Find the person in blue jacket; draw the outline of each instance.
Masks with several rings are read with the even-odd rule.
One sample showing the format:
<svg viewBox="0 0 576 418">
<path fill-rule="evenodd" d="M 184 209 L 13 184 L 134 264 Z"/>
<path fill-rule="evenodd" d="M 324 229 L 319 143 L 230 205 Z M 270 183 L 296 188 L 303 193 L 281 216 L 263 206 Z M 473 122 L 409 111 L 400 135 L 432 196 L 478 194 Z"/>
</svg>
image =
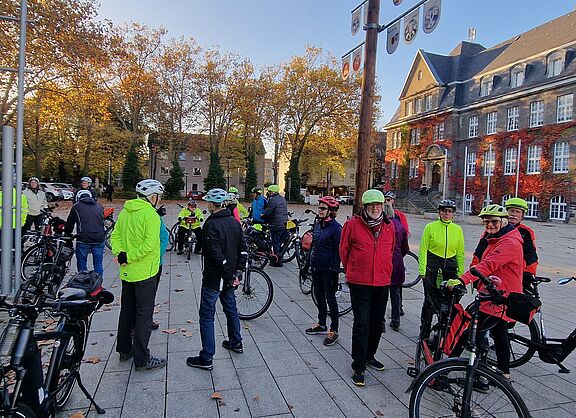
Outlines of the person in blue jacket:
<svg viewBox="0 0 576 418">
<path fill-rule="evenodd" d="M 251 209 L 251 216 L 255 224 L 256 223 L 262 223 L 264 222 L 261 216 L 264 212 L 266 208 L 267 204 L 267 200 L 262 194 L 262 190 L 259 188 L 252 188 L 252 195 L 253 199 Z"/>
<path fill-rule="evenodd" d="M 313 237 L 310 258 L 310 266 L 312 273 L 314 295 L 318 303 L 318 323 L 310 328 L 306 329 L 306 334 L 325 334 L 328 330 L 326 325 L 327 313 L 327 304 L 329 309 L 331 322 L 330 329 L 324 341 L 324 345 L 329 346 L 334 344 L 338 340 L 339 310 L 336 298 L 336 293 L 338 285 L 338 277 L 340 266 L 339 250 L 342 227 L 335 219 L 340 204 L 330 195 L 319 199 L 318 214 L 318 220 L 313 227 Z"/>
</svg>

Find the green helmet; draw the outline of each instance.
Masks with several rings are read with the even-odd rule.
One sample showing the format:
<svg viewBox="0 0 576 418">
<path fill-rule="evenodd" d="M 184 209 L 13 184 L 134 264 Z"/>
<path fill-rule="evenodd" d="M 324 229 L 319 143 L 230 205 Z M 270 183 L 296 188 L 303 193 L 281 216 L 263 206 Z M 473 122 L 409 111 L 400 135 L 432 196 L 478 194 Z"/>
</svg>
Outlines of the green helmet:
<svg viewBox="0 0 576 418">
<path fill-rule="evenodd" d="M 381 191 L 374 189 L 369 189 L 364 192 L 362 196 L 362 204 L 364 205 L 372 203 L 384 203 L 385 200 L 384 195 Z"/>
<path fill-rule="evenodd" d="M 278 185 L 273 184 L 268 186 L 268 191 L 271 192 L 275 193 L 279 193 L 280 189 Z"/>
<path fill-rule="evenodd" d="M 505 208 L 500 205 L 496 204 L 491 204 L 483 208 L 478 216 L 482 218 L 482 217 L 489 216 L 499 217 L 503 218 L 504 217 L 508 217 L 508 214 Z"/>
<path fill-rule="evenodd" d="M 238 189 L 235 187 L 230 187 L 228 191 L 229 193 L 233 193 L 238 194 Z"/>
<path fill-rule="evenodd" d="M 527 203 L 524 199 L 516 197 L 512 198 L 511 198 L 506 201 L 505 206 L 506 209 L 511 208 L 517 208 L 521 209 L 525 212 L 529 211 L 528 210 L 528 206 Z"/>
</svg>

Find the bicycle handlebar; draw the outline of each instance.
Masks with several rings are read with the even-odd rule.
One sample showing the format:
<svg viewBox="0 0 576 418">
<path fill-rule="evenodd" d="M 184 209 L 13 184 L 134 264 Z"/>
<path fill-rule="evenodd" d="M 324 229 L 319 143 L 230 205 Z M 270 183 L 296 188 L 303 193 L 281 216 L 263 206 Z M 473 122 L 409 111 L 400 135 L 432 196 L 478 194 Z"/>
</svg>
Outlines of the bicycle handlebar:
<svg viewBox="0 0 576 418">
<path fill-rule="evenodd" d="M 474 267 L 470 268 L 470 273 L 479 278 L 485 286 L 485 288 L 488 292 L 489 296 L 496 301 L 502 300 L 503 291 L 496 288 L 493 282 L 490 278 L 485 276 L 481 273 Z"/>
</svg>

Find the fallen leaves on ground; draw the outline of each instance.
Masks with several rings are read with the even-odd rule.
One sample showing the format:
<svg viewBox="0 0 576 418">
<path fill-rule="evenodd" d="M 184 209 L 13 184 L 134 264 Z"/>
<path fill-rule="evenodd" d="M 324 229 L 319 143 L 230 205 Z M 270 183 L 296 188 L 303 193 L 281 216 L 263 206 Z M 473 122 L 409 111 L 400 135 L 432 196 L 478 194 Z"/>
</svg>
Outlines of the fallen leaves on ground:
<svg viewBox="0 0 576 418">
<path fill-rule="evenodd" d="M 409 359 L 408 362 L 409 365 L 414 365 L 415 363 L 414 359 Z"/>
<path fill-rule="evenodd" d="M 378 410 L 374 413 L 378 416 L 384 416 L 384 414 L 380 411 Z"/>
<path fill-rule="evenodd" d="M 112 285 L 109 287 L 113 288 L 117 288 L 119 286 L 117 285 Z"/>
<path fill-rule="evenodd" d="M 163 328 L 162 333 L 171 334 L 175 334 L 177 331 L 177 329 L 172 329 L 172 328 L 170 329 L 164 329 Z"/>
<path fill-rule="evenodd" d="M 261 399 L 259 395 L 255 395 L 257 396 L 254 396 L 253 400 L 258 402 Z"/>
<path fill-rule="evenodd" d="M 190 324 L 193 324 L 195 322 L 191 319 L 188 319 L 186 322 Z"/>
<path fill-rule="evenodd" d="M 71 417 L 68 418 L 84 418 L 85 416 L 83 412 L 78 411 L 73 414 L 69 416 Z"/>
<path fill-rule="evenodd" d="M 193 336 L 193 333 L 189 331 L 182 334 L 187 338 L 189 338 Z"/>
<path fill-rule="evenodd" d="M 223 398 L 220 392 L 215 392 L 211 394 L 210 397 L 212 399 L 218 400 L 222 400 Z"/>
<path fill-rule="evenodd" d="M 101 362 L 101 358 L 97 356 L 92 356 L 85 360 L 86 363 L 95 364 Z"/>
<path fill-rule="evenodd" d="M 180 332 L 186 332 L 187 330 L 187 328 L 180 328 Z"/>
</svg>

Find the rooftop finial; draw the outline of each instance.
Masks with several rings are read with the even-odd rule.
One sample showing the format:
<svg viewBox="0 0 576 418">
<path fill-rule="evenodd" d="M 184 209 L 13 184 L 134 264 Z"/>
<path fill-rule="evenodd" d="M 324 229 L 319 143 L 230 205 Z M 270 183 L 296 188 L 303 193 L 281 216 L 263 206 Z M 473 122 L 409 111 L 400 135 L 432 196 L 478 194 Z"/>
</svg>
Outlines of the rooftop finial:
<svg viewBox="0 0 576 418">
<path fill-rule="evenodd" d="M 470 42 L 474 42 L 476 38 L 476 28 L 471 27 L 471 28 L 468 29 L 468 41 Z"/>
</svg>

